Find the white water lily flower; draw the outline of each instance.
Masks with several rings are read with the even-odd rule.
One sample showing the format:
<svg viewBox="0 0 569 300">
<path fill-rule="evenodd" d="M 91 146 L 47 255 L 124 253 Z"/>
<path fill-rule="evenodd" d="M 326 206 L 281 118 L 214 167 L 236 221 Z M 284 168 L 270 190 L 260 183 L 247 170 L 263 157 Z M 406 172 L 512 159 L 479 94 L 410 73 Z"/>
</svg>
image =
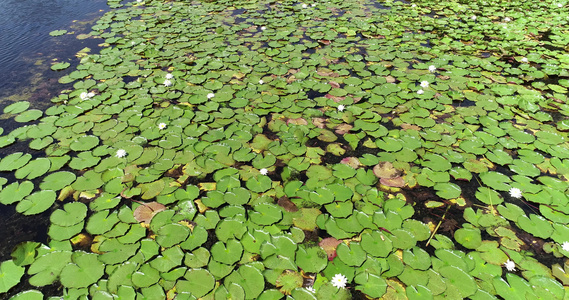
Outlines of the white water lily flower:
<svg viewBox="0 0 569 300">
<path fill-rule="evenodd" d="M 86 92 L 84 92 L 80 94 L 81 101 L 82 100 L 88 100 L 89 98 L 88 93 Z"/>
<path fill-rule="evenodd" d="M 335 287 L 339 288 L 343 288 L 345 287 L 347 283 L 347 279 L 344 275 L 340 274 L 335 274 L 331 281 L 332 285 Z"/>
<path fill-rule="evenodd" d="M 472 16 L 471 18 L 474 22 L 477 18 L 476 16 Z"/>
<path fill-rule="evenodd" d="M 338 111 L 342 111 L 346 108 L 345 107 L 344 105 L 340 105 L 337 107 Z"/>
<path fill-rule="evenodd" d="M 174 76 L 170 73 L 167 73 L 165 76 L 166 79 L 172 79 L 173 77 Z"/>
<path fill-rule="evenodd" d="M 216 95 L 213 93 L 208 93 L 207 96 L 208 99 L 210 99 L 214 97 Z"/>
<path fill-rule="evenodd" d="M 127 153 L 126 150 L 122 149 L 121 149 L 117 150 L 117 151 L 115 156 L 119 158 L 121 158 L 125 157 Z"/>
<path fill-rule="evenodd" d="M 266 175 L 268 174 L 268 170 L 265 168 L 263 168 L 259 170 L 260 174 L 262 175 Z"/>
<path fill-rule="evenodd" d="M 508 17 L 505 17 L 504 20 L 504 22 L 509 22 L 512 20 Z"/>
<path fill-rule="evenodd" d="M 265 26 L 262 26 L 260 29 L 263 31 L 267 29 Z"/>
<path fill-rule="evenodd" d="M 563 241 L 562 248 L 564 251 L 569 251 L 569 241 L 565 241 L 564 243 Z"/>
<path fill-rule="evenodd" d="M 530 62 L 529 61 L 526 57 L 523 57 L 521 60 L 521 62 L 526 63 Z"/>
<path fill-rule="evenodd" d="M 520 189 L 516 188 L 511 188 L 509 191 L 510 196 L 514 198 L 521 198 L 522 196 L 522 191 Z"/>
<path fill-rule="evenodd" d="M 421 81 L 420 86 L 423 88 L 428 88 L 429 86 L 429 82 L 427 81 Z"/>
<path fill-rule="evenodd" d="M 412 4 L 412 6 L 413 8 L 417 6 L 416 4 Z"/>
<path fill-rule="evenodd" d="M 87 95 L 90 99 L 91 98 L 95 96 L 95 93 L 92 92 L 88 92 L 90 93 L 87 93 Z"/>
<path fill-rule="evenodd" d="M 424 93 L 424 90 L 420 89 L 417 91 L 417 95 L 418 94 L 420 95 Z"/>
<path fill-rule="evenodd" d="M 431 73 L 436 71 L 436 66 L 432 65 L 430 65 L 428 69 Z"/>
<path fill-rule="evenodd" d="M 302 6 L 302 8 L 307 8 L 308 6 L 308 5 L 303 3 Z"/>
<path fill-rule="evenodd" d="M 311 4 L 312 7 L 315 7 L 316 5 L 316 3 Z"/>
<path fill-rule="evenodd" d="M 167 124 L 165 123 L 159 123 L 158 126 L 159 130 L 160 128 L 161 130 L 166 128 L 167 126 Z"/>
<path fill-rule="evenodd" d="M 264 82 L 261 78 L 261 80 L 259 80 L 259 84 L 262 84 L 260 85 L 264 84 Z"/>
<path fill-rule="evenodd" d="M 168 87 L 172 85 L 172 82 L 170 80 L 166 79 L 163 84 L 164 84 L 164 86 Z"/>
<path fill-rule="evenodd" d="M 306 287 L 305 289 L 312 293 L 315 293 L 316 292 L 314 288 L 312 286 L 310 287 Z"/>
<path fill-rule="evenodd" d="M 562 3 L 558 3 L 557 6 L 558 8 L 562 8 L 563 6 L 563 4 Z"/>
<path fill-rule="evenodd" d="M 509 271 L 516 271 L 515 264 L 514 262 L 508 259 L 504 264 L 504 267 Z"/>
</svg>

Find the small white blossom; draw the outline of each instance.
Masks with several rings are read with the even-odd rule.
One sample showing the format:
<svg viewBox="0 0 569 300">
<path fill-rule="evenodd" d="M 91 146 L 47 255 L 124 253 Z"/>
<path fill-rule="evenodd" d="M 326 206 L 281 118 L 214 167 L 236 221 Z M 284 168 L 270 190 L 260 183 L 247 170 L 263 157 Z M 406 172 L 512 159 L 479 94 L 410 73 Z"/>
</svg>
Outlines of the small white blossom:
<svg viewBox="0 0 569 300">
<path fill-rule="evenodd" d="M 165 123 L 159 123 L 158 128 L 161 129 L 161 130 L 166 128 L 167 126 L 167 124 Z"/>
<path fill-rule="evenodd" d="M 504 264 L 504 267 L 509 271 L 516 271 L 515 264 L 514 262 L 508 259 Z"/>
<path fill-rule="evenodd" d="M 436 66 L 432 65 L 430 65 L 428 69 L 431 73 L 436 71 Z"/>
<path fill-rule="evenodd" d="M 522 196 L 522 191 L 520 189 L 516 188 L 511 188 L 509 191 L 510 196 L 514 198 L 521 198 Z"/>
<path fill-rule="evenodd" d="M 82 100 L 87 100 L 91 97 L 89 97 L 87 92 L 84 92 L 80 94 L 81 101 Z"/>
<path fill-rule="evenodd" d="M 565 241 L 564 243 L 563 241 L 562 248 L 564 251 L 569 251 L 569 241 Z"/>
<path fill-rule="evenodd" d="M 170 73 L 167 73 L 165 76 L 166 79 L 172 79 L 173 77 L 174 76 Z"/>
<path fill-rule="evenodd" d="M 127 152 L 123 149 L 119 149 L 119 151 L 118 149 L 115 156 L 119 158 L 122 158 L 126 156 Z"/>
<path fill-rule="evenodd" d="M 526 57 L 523 57 L 521 60 L 521 62 L 526 63 L 530 62 L 529 61 Z"/>
<path fill-rule="evenodd" d="M 316 3 L 312 3 L 311 6 L 314 7 L 316 6 Z"/>
<path fill-rule="evenodd" d="M 505 17 L 504 20 L 504 22 L 509 22 L 512 20 L 508 17 Z"/>
<path fill-rule="evenodd" d="M 303 3 L 302 6 L 302 8 L 307 8 L 308 6 L 308 5 Z"/>
<path fill-rule="evenodd" d="M 267 29 L 265 26 L 262 26 L 260 29 L 263 31 Z"/>
<path fill-rule="evenodd" d="M 476 16 L 472 16 L 471 18 L 474 22 L 477 18 Z"/>
<path fill-rule="evenodd" d="M 335 274 L 331 281 L 332 285 L 338 288 L 343 288 L 345 287 L 347 283 L 347 279 L 344 275 L 340 274 Z"/>
<path fill-rule="evenodd" d="M 311 286 L 310 287 L 306 287 L 305 289 L 312 293 L 315 293 L 316 292 L 314 288 Z"/>
<path fill-rule="evenodd" d="M 428 88 L 429 86 L 429 82 L 427 81 L 421 81 L 420 86 L 423 88 Z"/>
<path fill-rule="evenodd" d="M 168 87 L 172 85 L 172 82 L 170 80 L 166 79 L 163 84 L 164 84 L 164 86 Z"/>
<path fill-rule="evenodd" d="M 207 96 L 208 99 L 210 99 L 214 97 L 216 95 L 213 93 L 208 93 Z"/>
<path fill-rule="evenodd" d="M 558 8 L 562 8 L 563 6 L 563 4 L 562 3 L 558 3 L 557 6 Z"/>
<path fill-rule="evenodd" d="M 338 111 L 342 111 L 346 108 L 345 107 L 344 105 L 340 105 L 337 107 Z"/>
<path fill-rule="evenodd" d="M 259 84 L 262 84 L 260 85 L 264 84 L 264 82 L 261 78 L 261 80 L 259 80 Z"/>
<path fill-rule="evenodd" d="M 88 92 L 90 93 L 87 93 L 87 95 L 90 99 L 91 98 L 95 96 L 95 93 L 92 92 Z"/>
<path fill-rule="evenodd" d="M 417 91 L 417 95 L 418 94 L 420 95 L 424 93 L 424 90 L 420 89 Z"/>
<path fill-rule="evenodd" d="M 413 8 L 417 6 L 416 4 L 412 4 L 412 6 Z"/>
<path fill-rule="evenodd" d="M 268 170 L 265 168 L 263 168 L 259 170 L 260 174 L 262 175 L 266 175 L 268 174 Z"/>
</svg>

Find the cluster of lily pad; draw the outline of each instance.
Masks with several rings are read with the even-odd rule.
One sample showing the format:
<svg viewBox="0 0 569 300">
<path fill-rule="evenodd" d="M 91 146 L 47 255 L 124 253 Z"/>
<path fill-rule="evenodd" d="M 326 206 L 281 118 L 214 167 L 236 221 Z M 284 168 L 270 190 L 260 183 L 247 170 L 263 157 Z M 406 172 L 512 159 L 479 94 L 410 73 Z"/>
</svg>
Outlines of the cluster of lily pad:
<svg viewBox="0 0 569 300">
<path fill-rule="evenodd" d="M 169 2 L 147 0 L 124 4 L 109 0 L 112 10 L 99 19 L 90 35 L 104 43 L 100 53 L 84 55 L 77 69 L 60 78 L 61 83 L 74 85 L 51 100 L 55 104 L 44 112 L 30 108 L 27 102 L 12 103 L 3 110 L 24 126 L 0 136 L 0 147 L 28 140 L 30 149 L 44 151 L 45 155 L 16 152 L 0 159 L 0 171 L 13 173 L 13 182 L 0 178 L 0 203 L 14 205 L 24 216 L 51 210 L 48 245 L 30 241 L 19 245 L 0 267 L 0 292 L 6 292 L 28 273 L 30 285 L 40 287 L 61 282 L 64 298 L 99 299 L 144 297 L 154 299 L 240 298 L 249 299 L 349 299 L 357 294 L 375 298 L 517 299 L 531 296 L 562 300 L 569 282 L 569 228 L 568 184 L 569 164 L 567 86 L 569 55 L 565 53 L 567 16 L 554 2 L 420 2 L 333 1 L 308 3 L 263 1 Z M 438 230 L 450 208 L 461 213 L 465 222 L 443 234 Z M 424 202 L 411 198 L 408 190 L 431 187 L 433 192 Z M 19 292 L 13 299 L 42 299 L 40 290 Z M 545 265 L 535 257 L 536 250 L 547 254 L 557 264 Z M 68 62 L 53 64 L 52 70 L 66 70 Z M 429 211 L 433 216 L 419 216 L 416 211 Z"/>
</svg>

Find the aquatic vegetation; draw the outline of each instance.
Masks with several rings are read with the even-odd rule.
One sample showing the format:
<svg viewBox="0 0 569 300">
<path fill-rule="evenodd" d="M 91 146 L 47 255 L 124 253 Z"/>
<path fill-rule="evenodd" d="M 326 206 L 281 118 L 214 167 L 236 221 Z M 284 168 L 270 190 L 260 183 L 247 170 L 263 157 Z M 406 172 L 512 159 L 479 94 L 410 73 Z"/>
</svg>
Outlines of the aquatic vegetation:
<svg viewBox="0 0 569 300">
<path fill-rule="evenodd" d="M 238 298 L 251 299 L 349 299 L 353 297 L 485 299 L 537 296 L 562 300 L 569 285 L 566 243 L 569 239 L 568 155 L 567 59 L 564 14 L 551 2 L 530 3 L 384 2 L 345 0 L 320 3 L 249 1 L 123 3 L 108 1 L 115 9 L 99 19 L 89 36 L 100 39 L 105 47 L 98 53 L 83 55 L 79 66 L 59 81 L 74 85 L 52 99 L 54 105 L 42 113 L 23 101 L 6 106 L 3 113 L 24 125 L 0 136 L 1 147 L 23 142 L 46 155 L 35 156 L 19 151 L 0 159 L 0 171 L 15 175 L 13 182 L 1 181 L 0 203 L 16 205 L 16 210 L 27 216 L 51 210 L 48 244 L 21 243 L 0 269 L 5 278 L 19 278 L 2 282 L 7 291 L 25 275 L 30 284 L 39 288 L 60 282 L 64 294 L 80 298 L 130 297 L 196 299 Z M 549 23 L 562 24 L 563 30 L 545 25 Z"/>
</svg>

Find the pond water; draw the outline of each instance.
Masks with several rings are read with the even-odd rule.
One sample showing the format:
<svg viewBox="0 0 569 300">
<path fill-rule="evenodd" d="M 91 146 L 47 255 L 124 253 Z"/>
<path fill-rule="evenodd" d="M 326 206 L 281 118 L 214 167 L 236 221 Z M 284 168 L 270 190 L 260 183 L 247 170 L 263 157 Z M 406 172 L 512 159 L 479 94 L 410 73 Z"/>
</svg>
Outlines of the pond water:
<svg viewBox="0 0 569 300">
<path fill-rule="evenodd" d="M 74 53 L 81 49 L 80 42 L 71 43 L 75 38 L 70 39 L 64 42 L 59 37 L 57 40 L 50 36 L 49 32 L 59 29 L 67 29 L 70 33 L 74 30 L 80 30 L 82 22 L 92 20 L 104 13 L 108 8 L 105 0 L 82 0 L 78 1 L 64 0 L 50 0 L 46 1 L 36 0 L 27 1 L 9 0 L 0 0 L 0 51 L 0 99 L 28 86 L 37 75 L 39 65 L 45 60 L 55 56 L 61 59 L 69 57 L 68 53 Z M 0 100 L 0 105 L 5 106 L 4 102 Z"/>
</svg>

